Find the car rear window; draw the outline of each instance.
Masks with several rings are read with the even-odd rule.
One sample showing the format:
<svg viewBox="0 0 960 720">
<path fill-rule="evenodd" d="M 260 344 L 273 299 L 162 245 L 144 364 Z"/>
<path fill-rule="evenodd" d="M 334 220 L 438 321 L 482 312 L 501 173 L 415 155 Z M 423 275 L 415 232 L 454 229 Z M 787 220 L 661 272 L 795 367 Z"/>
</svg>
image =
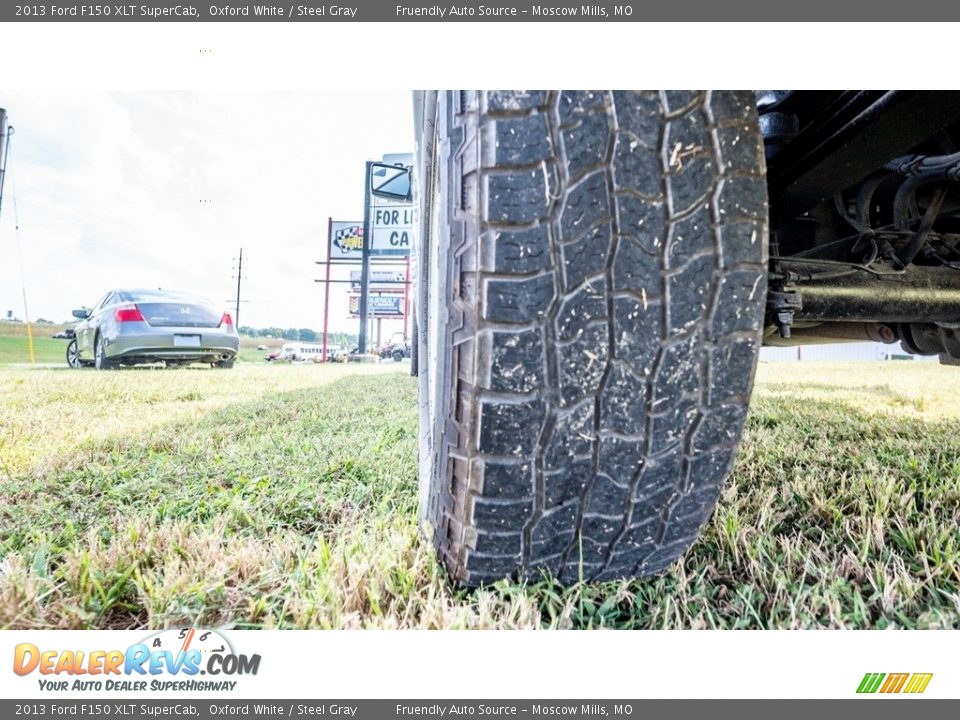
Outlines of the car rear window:
<svg viewBox="0 0 960 720">
<path fill-rule="evenodd" d="M 210 303 L 203 298 L 193 295 L 174 291 L 154 290 L 125 290 L 116 292 L 119 301 L 131 303 L 150 302 L 182 302 L 209 305 Z"/>
<path fill-rule="evenodd" d="M 171 326 L 184 327 L 216 327 L 220 325 L 222 318 L 222 313 L 211 306 L 191 303 L 165 302 L 149 303 L 137 302 L 136 304 L 148 324 L 157 327 Z"/>
</svg>

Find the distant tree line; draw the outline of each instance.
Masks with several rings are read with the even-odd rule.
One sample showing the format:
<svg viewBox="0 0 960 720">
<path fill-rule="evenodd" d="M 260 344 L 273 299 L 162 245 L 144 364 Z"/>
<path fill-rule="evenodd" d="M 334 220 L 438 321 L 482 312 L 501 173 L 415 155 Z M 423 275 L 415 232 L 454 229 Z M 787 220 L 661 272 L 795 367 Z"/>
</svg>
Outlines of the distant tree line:
<svg viewBox="0 0 960 720">
<path fill-rule="evenodd" d="M 242 335 L 255 338 L 281 338 L 288 341 L 317 342 L 322 341 L 322 333 L 309 328 L 281 328 L 277 327 L 257 328 L 246 326 L 240 326 L 237 331 Z M 348 346 L 352 347 L 358 343 L 358 336 L 353 334 L 338 332 L 328 334 L 328 343 L 335 345 Z"/>
</svg>

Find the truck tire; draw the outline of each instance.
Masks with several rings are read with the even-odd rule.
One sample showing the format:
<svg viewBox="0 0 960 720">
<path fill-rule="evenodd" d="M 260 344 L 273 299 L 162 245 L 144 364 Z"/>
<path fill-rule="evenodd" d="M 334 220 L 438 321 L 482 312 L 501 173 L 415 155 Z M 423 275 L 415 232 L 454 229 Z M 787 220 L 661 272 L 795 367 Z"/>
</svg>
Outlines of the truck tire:
<svg viewBox="0 0 960 720">
<path fill-rule="evenodd" d="M 714 510 L 739 443 L 751 393 L 765 310 L 767 246 L 767 200 L 763 149 L 752 92 L 458 91 L 418 95 L 418 196 L 423 227 L 419 250 L 429 274 L 424 307 L 419 307 L 421 420 L 420 515 L 452 579 L 470 587 L 499 580 L 534 581 L 546 576 L 565 584 L 643 576 L 665 569 L 686 551 Z"/>
</svg>

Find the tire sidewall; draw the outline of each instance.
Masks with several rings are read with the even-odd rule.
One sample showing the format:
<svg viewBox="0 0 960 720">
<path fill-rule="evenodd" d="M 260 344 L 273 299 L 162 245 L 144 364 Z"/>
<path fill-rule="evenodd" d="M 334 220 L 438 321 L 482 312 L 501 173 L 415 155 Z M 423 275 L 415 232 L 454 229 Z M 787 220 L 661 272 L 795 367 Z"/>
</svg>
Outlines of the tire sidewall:
<svg viewBox="0 0 960 720">
<path fill-rule="evenodd" d="M 79 355 L 77 339 L 72 339 L 68 345 L 66 351 L 66 358 L 68 366 L 73 369 L 77 369 L 82 368 L 83 364 L 80 360 Z"/>
<path fill-rule="evenodd" d="M 428 525 L 427 533 L 438 533 L 444 498 L 442 483 L 447 454 L 443 442 L 446 412 L 450 402 L 449 383 L 449 351 L 445 346 L 449 313 L 446 300 L 449 277 L 449 233 L 441 229 L 446 227 L 448 208 L 442 199 L 449 190 L 450 174 L 448 170 L 449 144 L 444 139 L 448 133 L 439 133 L 440 125 L 448 120 L 450 93 L 440 92 L 423 95 L 425 110 L 418 154 L 421 184 L 417 186 L 421 224 L 421 245 L 418 249 L 419 290 L 418 355 L 420 412 L 419 513 L 421 521 Z"/>
</svg>

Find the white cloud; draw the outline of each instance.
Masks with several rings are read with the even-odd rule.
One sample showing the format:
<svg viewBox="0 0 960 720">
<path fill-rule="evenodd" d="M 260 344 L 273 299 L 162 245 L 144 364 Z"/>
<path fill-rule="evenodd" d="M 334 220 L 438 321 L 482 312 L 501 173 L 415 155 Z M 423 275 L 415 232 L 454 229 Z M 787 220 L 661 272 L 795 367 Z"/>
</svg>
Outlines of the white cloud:
<svg viewBox="0 0 960 720">
<path fill-rule="evenodd" d="M 108 288 L 123 286 L 170 287 L 200 292 L 220 303 L 236 295 L 231 267 L 240 247 L 244 248 L 243 324 L 321 328 L 323 286 L 314 282 L 323 269 L 313 263 L 323 256 L 328 216 L 348 221 L 362 218 L 364 160 L 379 159 L 384 152 L 412 152 L 413 138 L 410 95 L 406 92 L 306 92 L 231 93 L 159 92 L 85 93 L 0 93 L 0 107 L 7 107 L 14 134 L 0 226 L 0 310 L 22 316 L 21 281 L 16 255 L 13 196 L 16 191 L 27 290 L 32 318 L 65 319 L 74 307 L 95 302 Z M 331 286 L 331 329 L 356 331 L 356 322 L 347 319 L 346 284 Z M 340 267 L 334 277 L 347 278 L 349 271 Z M 391 322 L 384 333 L 400 329 Z"/>
</svg>

